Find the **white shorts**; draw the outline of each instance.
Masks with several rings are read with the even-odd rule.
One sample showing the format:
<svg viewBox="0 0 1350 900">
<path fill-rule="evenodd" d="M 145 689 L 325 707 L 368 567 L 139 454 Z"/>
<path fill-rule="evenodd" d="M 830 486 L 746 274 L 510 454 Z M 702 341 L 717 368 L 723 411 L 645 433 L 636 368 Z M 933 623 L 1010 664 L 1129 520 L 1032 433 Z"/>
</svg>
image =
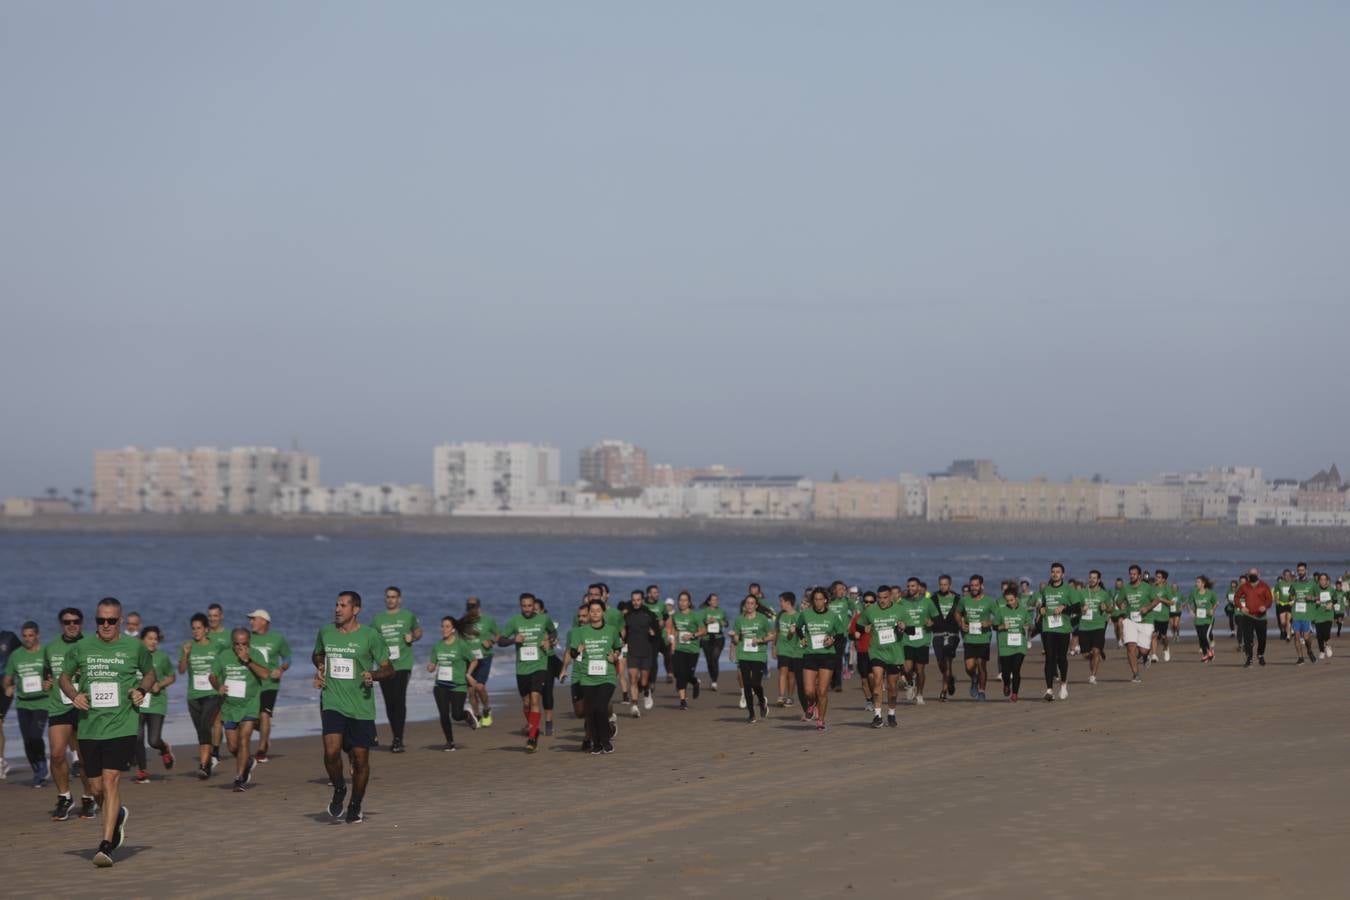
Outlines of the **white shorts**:
<svg viewBox="0 0 1350 900">
<path fill-rule="evenodd" d="M 1127 618 L 1124 621 L 1124 640 L 1126 644 L 1133 643 L 1142 648 L 1150 648 L 1155 630 L 1152 622 L 1135 622 Z"/>
</svg>

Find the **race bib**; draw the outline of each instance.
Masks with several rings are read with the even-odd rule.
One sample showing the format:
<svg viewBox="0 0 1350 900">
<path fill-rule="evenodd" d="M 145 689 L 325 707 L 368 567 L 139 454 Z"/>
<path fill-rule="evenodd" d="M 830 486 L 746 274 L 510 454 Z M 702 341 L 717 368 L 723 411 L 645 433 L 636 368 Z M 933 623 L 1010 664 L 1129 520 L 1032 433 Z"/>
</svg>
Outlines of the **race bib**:
<svg viewBox="0 0 1350 900">
<path fill-rule="evenodd" d="M 41 684 L 42 678 L 38 675 L 27 675 L 22 677 L 21 688 L 22 693 L 29 694 L 39 693 L 42 689 Z"/>
<path fill-rule="evenodd" d="M 591 659 L 587 661 L 587 676 L 604 676 L 608 674 L 607 661 L 603 658 L 598 659 Z"/>
<path fill-rule="evenodd" d="M 1048 617 L 1048 628 L 1058 628 L 1063 626 L 1063 619 L 1061 615 L 1052 615 Z"/>
<path fill-rule="evenodd" d="M 968 633 L 972 635 L 978 635 L 982 634 L 982 623 L 977 620 L 968 621 Z"/>
<path fill-rule="evenodd" d="M 924 629 L 921 627 L 916 627 L 911 635 L 912 639 L 916 641 L 924 639 Z"/>
<path fill-rule="evenodd" d="M 246 696 L 246 681 L 239 679 L 228 679 L 225 681 L 226 693 L 228 697 L 236 699 L 244 699 Z"/>
<path fill-rule="evenodd" d="M 747 637 L 743 640 L 743 644 L 742 646 L 743 652 L 749 653 L 753 653 L 757 652 L 757 643 L 755 639 Z"/>
<path fill-rule="evenodd" d="M 1329 602 L 1332 598 L 1330 592 L 1326 591 L 1321 591 L 1319 594 L 1319 601 L 1323 603 Z"/>
<path fill-rule="evenodd" d="M 877 632 L 879 645 L 890 645 L 896 643 L 896 634 L 894 628 L 883 628 Z"/>
<path fill-rule="evenodd" d="M 1138 611 L 1132 611 L 1130 614 L 1131 621 L 1138 623 L 1142 621 L 1142 614 Z"/>
<path fill-rule="evenodd" d="M 440 682 L 449 683 L 454 681 L 453 676 L 453 670 L 451 665 L 439 665 L 436 671 L 436 680 Z"/>
<path fill-rule="evenodd" d="M 681 643 L 688 643 L 691 639 L 693 637 L 692 633 L 688 632 L 681 631 L 678 636 Z"/>
<path fill-rule="evenodd" d="M 1281 586 L 1281 594 L 1287 597 L 1290 593 L 1290 586 Z"/>
<path fill-rule="evenodd" d="M 815 634 L 810 635 L 810 645 L 812 649 L 817 650 L 825 649 L 825 635 Z"/>
<path fill-rule="evenodd" d="M 152 695 L 149 691 L 145 691 L 137 707 L 144 710 L 150 706 Z"/>
<path fill-rule="evenodd" d="M 1196 609 L 1195 614 L 1197 618 L 1203 618 L 1208 616 L 1207 608 L 1203 606 L 1197 606 Z"/>
<path fill-rule="evenodd" d="M 213 690 L 210 680 L 210 676 L 206 674 L 193 674 L 192 683 L 194 691 L 209 691 Z"/>
<path fill-rule="evenodd" d="M 73 705 L 73 699 L 67 696 L 64 691 L 60 691 L 58 687 L 58 694 L 62 703 L 65 705 Z"/>
<path fill-rule="evenodd" d="M 1081 621 L 1093 621 L 1095 617 L 1095 611 L 1089 608 L 1085 608 L 1081 617 Z"/>
<path fill-rule="evenodd" d="M 707 632 L 710 634 L 720 634 L 722 629 L 721 627 L 721 623 L 717 621 L 711 621 L 707 623 Z"/>
<path fill-rule="evenodd" d="M 1020 647 L 1022 644 L 1022 634 L 1019 632 L 1009 632 L 1007 635 L 1007 646 L 1012 647 Z"/>
<path fill-rule="evenodd" d="M 535 645 L 526 645 L 522 644 L 519 648 L 519 660 L 523 662 L 534 662 L 539 660 L 539 647 Z"/>
<path fill-rule="evenodd" d="M 483 650 L 480 648 L 475 648 L 471 657 L 476 660 L 480 660 L 484 658 L 483 655 Z"/>
<path fill-rule="evenodd" d="M 355 676 L 354 662 L 351 658 L 328 656 L 329 670 L 329 676 L 335 679 L 344 680 L 353 680 Z"/>
<path fill-rule="evenodd" d="M 1304 601 L 1297 601 L 1294 605 L 1294 609 L 1296 613 L 1307 613 L 1307 603 Z"/>
<path fill-rule="evenodd" d="M 401 647 L 396 644 L 388 647 L 389 659 L 392 661 L 399 660 L 401 653 Z"/>
<path fill-rule="evenodd" d="M 121 697 L 117 682 L 95 682 L 90 685 L 89 695 L 91 707 L 97 709 L 114 709 L 119 707 Z"/>
</svg>

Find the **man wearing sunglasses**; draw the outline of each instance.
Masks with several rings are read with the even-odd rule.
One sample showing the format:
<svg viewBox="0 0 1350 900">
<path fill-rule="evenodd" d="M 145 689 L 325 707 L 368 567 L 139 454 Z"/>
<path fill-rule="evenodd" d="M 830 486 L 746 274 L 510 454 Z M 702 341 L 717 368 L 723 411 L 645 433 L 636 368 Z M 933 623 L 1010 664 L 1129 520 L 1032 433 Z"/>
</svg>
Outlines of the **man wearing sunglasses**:
<svg viewBox="0 0 1350 900">
<path fill-rule="evenodd" d="M 76 644 L 63 658 L 58 686 L 79 712 L 80 753 L 93 794 L 103 810 L 102 839 L 92 861 L 99 867 L 108 867 L 114 864 L 113 852 L 123 845 L 128 812 L 120 802 L 120 775 L 129 769 L 137 750 L 139 722 L 138 707 L 157 677 L 151 656 L 144 643 L 121 633 L 122 610 L 120 601 L 107 596 L 96 606 L 96 636 Z"/>
<path fill-rule="evenodd" d="M 50 816 L 55 822 L 68 820 L 73 803 L 70 787 L 71 770 L 66 751 L 76 746 L 79 711 L 73 706 L 73 701 L 62 692 L 58 682 L 65 656 L 86 639 L 82 632 L 83 613 L 76 608 L 64 608 L 57 617 L 62 632 L 43 648 L 43 689 L 48 691 L 48 735 L 51 752 L 50 774 L 58 793 L 57 803 Z M 96 815 L 97 808 L 86 771 L 81 767 L 79 774 L 83 789 L 79 818 L 90 819 Z"/>
</svg>

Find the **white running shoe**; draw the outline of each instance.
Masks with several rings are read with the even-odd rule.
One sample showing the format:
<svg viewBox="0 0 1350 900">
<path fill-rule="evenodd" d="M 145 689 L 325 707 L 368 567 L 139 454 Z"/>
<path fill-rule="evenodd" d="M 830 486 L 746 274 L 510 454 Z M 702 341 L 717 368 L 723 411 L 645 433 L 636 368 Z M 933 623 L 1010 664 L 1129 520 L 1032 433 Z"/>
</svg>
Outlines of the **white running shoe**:
<svg viewBox="0 0 1350 900">
<path fill-rule="evenodd" d="M 654 700 L 649 690 L 648 692 L 644 694 L 643 701 L 643 708 L 649 711 L 653 709 L 654 705 Z"/>
<path fill-rule="evenodd" d="M 641 718 L 641 711 L 639 707 L 635 702 L 631 706 L 630 712 L 633 718 Z"/>
<path fill-rule="evenodd" d="M 1326 649 L 1326 656 L 1329 658 L 1333 656 L 1333 649 L 1329 644 Z"/>
<path fill-rule="evenodd" d="M 1061 682 L 1059 690 L 1058 699 L 1062 701 L 1068 698 L 1067 682 Z"/>
<path fill-rule="evenodd" d="M 1170 648 L 1165 648 L 1163 656 L 1163 662 L 1170 662 L 1171 655 L 1170 652 Z"/>
<path fill-rule="evenodd" d="M 716 692 L 718 691 L 718 686 L 716 681 L 710 682 L 710 687 L 711 691 Z"/>
<path fill-rule="evenodd" d="M 1149 658 L 1149 662 L 1154 663 L 1159 662 L 1159 657 L 1155 654 L 1150 654 Z"/>
<path fill-rule="evenodd" d="M 747 704 L 743 693 L 738 702 L 738 707 L 741 709 L 747 709 Z"/>
<path fill-rule="evenodd" d="M 925 701 L 923 695 L 917 695 L 914 701 L 916 705 L 925 705 Z"/>
<path fill-rule="evenodd" d="M 1098 682 L 1095 675 L 1090 675 L 1088 681 L 1089 685 L 1094 685 Z"/>
<path fill-rule="evenodd" d="M 905 689 L 906 700 L 912 701 L 915 699 L 916 693 L 915 687 L 911 684 L 907 683 Z"/>
<path fill-rule="evenodd" d="M 875 709 L 873 703 L 870 699 L 865 701 L 864 711 L 871 712 Z"/>
<path fill-rule="evenodd" d="M 1048 702 L 1055 700 L 1053 688 L 1046 688 L 1044 695 L 1044 700 Z"/>
</svg>

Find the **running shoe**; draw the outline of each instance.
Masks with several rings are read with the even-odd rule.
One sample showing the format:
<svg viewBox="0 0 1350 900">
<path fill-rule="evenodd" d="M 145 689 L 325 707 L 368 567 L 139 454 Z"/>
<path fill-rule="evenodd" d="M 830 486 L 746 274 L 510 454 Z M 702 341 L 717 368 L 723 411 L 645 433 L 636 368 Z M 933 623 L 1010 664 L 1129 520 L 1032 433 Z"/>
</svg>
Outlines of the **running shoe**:
<svg viewBox="0 0 1350 900">
<path fill-rule="evenodd" d="M 826 729 L 825 723 L 823 719 L 816 719 L 816 729 L 818 733 L 823 733 Z"/>
<path fill-rule="evenodd" d="M 197 773 L 200 780 L 207 780 L 211 775 L 209 764 L 199 766 Z"/>
<path fill-rule="evenodd" d="M 150 782 L 150 776 L 148 772 L 144 770 L 138 770 L 134 779 L 134 784 L 145 784 Z"/>
<path fill-rule="evenodd" d="M 679 709 L 683 711 L 688 709 L 687 700 L 681 699 L 679 705 Z M 740 706 L 742 709 L 746 708 L 746 704 L 744 698 L 742 698 Z"/>
<path fill-rule="evenodd" d="M 763 718 L 768 718 L 768 705 L 766 699 L 760 699 L 759 703 L 760 717 Z"/>
<path fill-rule="evenodd" d="M 580 748 L 582 753 L 590 753 L 592 750 L 592 742 L 588 739 L 584 739 L 582 743 Z"/>
<path fill-rule="evenodd" d="M 871 728 L 878 729 L 882 728 L 884 723 L 880 714 L 876 714 L 873 718 L 871 724 Z"/>
<path fill-rule="evenodd" d="M 747 724 L 753 725 L 758 723 L 758 719 L 752 712 L 747 719 Z"/>
<path fill-rule="evenodd" d="M 945 703 L 947 699 L 947 694 L 945 690 L 940 693 L 939 697 L 939 701 Z"/>
<path fill-rule="evenodd" d="M 493 719 L 490 710 L 485 710 L 479 720 L 479 727 L 488 728 L 493 724 Z"/>
<path fill-rule="evenodd" d="M 236 777 L 233 781 L 233 791 L 235 792 L 242 793 L 246 791 L 246 787 L 245 783 L 241 777 Z"/>
<path fill-rule="evenodd" d="M 868 699 L 865 700 L 864 709 L 865 712 L 869 712 L 873 711 L 874 707 L 872 700 Z"/>
<path fill-rule="evenodd" d="M 1252 661 L 1249 657 L 1244 663 L 1243 668 L 1250 668 L 1252 664 Z"/>
<path fill-rule="evenodd" d="M 601 755 L 603 752 L 602 744 L 598 743 L 593 743 L 589 752 L 592 755 Z"/>
<path fill-rule="evenodd" d="M 709 687 L 712 692 L 718 692 L 718 686 L 716 681 L 711 681 Z"/>
<path fill-rule="evenodd" d="M 453 752 L 457 749 L 455 743 L 447 743 L 442 748 L 443 752 Z"/>
<path fill-rule="evenodd" d="M 1296 661 L 1296 666 L 1301 666 L 1305 664 L 1304 658 L 1300 656 Z"/>
<path fill-rule="evenodd" d="M 1005 682 L 1003 685 L 1003 693 L 1005 697 L 1009 696 L 1011 692 L 1010 686 Z"/>
<path fill-rule="evenodd" d="M 1044 700 L 1047 702 L 1052 702 L 1055 698 L 1053 690 L 1049 688 L 1047 688 L 1044 694 Z"/>
<path fill-rule="evenodd" d="M 66 796 L 58 796 L 57 803 L 51 814 L 52 821 L 64 821 L 68 819 L 70 810 L 73 805 L 73 798 Z"/>
<path fill-rule="evenodd" d="M 527 753 L 536 753 L 538 746 L 538 742 L 537 738 L 529 738 L 527 740 L 525 749 Z"/>
<path fill-rule="evenodd" d="M 1062 701 L 1067 700 L 1068 697 L 1067 682 L 1061 682 L 1058 695 L 1058 699 Z"/>
<path fill-rule="evenodd" d="M 622 695 L 621 699 L 623 703 L 630 703 L 631 701 L 629 692 L 625 690 Z"/>
<path fill-rule="evenodd" d="M 390 749 L 390 753 L 405 753 L 405 747 L 402 740 L 397 738 L 393 740 Z M 359 808 L 358 813 L 359 815 Z"/>
<path fill-rule="evenodd" d="M 983 691 L 979 691 L 977 695 L 977 701 L 986 701 L 987 699 L 986 693 Z"/>
<path fill-rule="evenodd" d="M 972 681 L 969 688 L 969 694 L 972 699 L 976 698 L 978 694 L 978 686 L 976 682 Z"/>
<path fill-rule="evenodd" d="M 917 695 L 915 698 L 915 705 L 925 705 L 925 701 L 923 695 Z"/>
<path fill-rule="evenodd" d="M 806 710 L 806 715 L 811 719 L 816 718 L 815 713 L 815 704 L 809 704 Z"/>
<path fill-rule="evenodd" d="M 220 766 L 220 760 L 218 754 L 213 754 L 210 758 L 210 768 L 213 773 L 216 768 Z"/>
<path fill-rule="evenodd" d="M 250 759 L 242 776 L 242 780 L 245 785 L 250 784 L 252 775 L 257 763 L 257 759 Z"/>
<path fill-rule="evenodd" d="M 743 693 L 738 702 L 738 708 L 743 709 L 747 709 L 747 703 Z"/>
<path fill-rule="evenodd" d="M 1159 657 L 1155 654 L 1150 654 L 1148 658 L 1148 662 L 1155 663 L 1159 662 Z"/>
<path fill-rule="evenodd" d="M 1090 675 L 1088 681 L 1089 685 L 1094 685 L 1097 683 L 1097 679 L 1095 675 Z"/>
<path fill-rule="evenodd" d="M 700 683 L 698 679 L 693 679 L 693 698 L 697 700 L 700 696 L 701 688 Z"/>
<path fill-rule="evenodd" d="M 477 730 L 481 725 L 481 720 L 474 714 L 472 710 L 465 710 L 466 722 L 470 730 Z"/>
<path fill-rule="evenodd" d="M 782 698 L 780 705 L 787 707 L 791 707 L 795 705 L 793 700 L 790 696 L 786 698 Z"/>
<path fill-rule="evenodd" d="M 775 700 L 775 705 L 781 708 L 788 706 L 788 701 L 784 697 L 780 697 Z"/>
<path fill-rule="evenodd" d="M 255 759 L 260 763 L 269 763 L 270 759 L 269 755 L 265 752 L 259 752 L 254 755 L 254 759 Z"/>
<path fill-rule="evenodd" d="M 916 695 L 916 690 L 913 684 L 909 683 L 905 683 L 905 692 L 906 700 L 913 701 Z"/>
<path fill-rule="evenodd" d="M 1014 703 L 1018 701 L 1018 695 L 1015 691 L 1009 694 L 1010 702 Z"/>
<path fill-rule="evenodd" d="M 125 830 L 126 824 L 129 818 L 129 812 L 125 806 L 120 806 L 117 815 L 111 844 L 113 850 L 119 849 L 124 844 Z"/>
<path fill-rule="evenodd" d="M 953 675 L 949 675 L 947 682 L 947 689 L 946 693 L 950 696 L 954 696 L 956 691 L 956 677 Z"/>
<path fill-rule="evenodd" d="M 1163 659 L 1164 662 L 1170 662 L 1171 657 L 1170 648 L 1164 648 Z"/>
<path fill-rule="evenodd" d="M 1142 680 L 1137 674 L 1131 678 L 1131 683 L 1136 684 L 1141 684 Z"/>
<path fill-rule="evenodd" d="M 649 689 L 643 696 L 643 708 L 648 711 L 652 710 L 654 706 L 654 700 Z"/>
<path fill-rule="evenodd" d="M 553 736 L 553 731 L 554 723 L 550 721 L 545 723 L 544 735 L 549 737 Z"/>
<path fill-rule="evenodd" d="M 618 726 L 618 716 L 612 713 L 609 717 L 610 732 L 609 737 L 610 740 L 617 736 Z"/>
<path fill-rule="evenodd" d="M 1264 656 L 1258 656 L 1258 664 L 1263 667 L 1267 664 Z"/>
<path fill-rule="evenodd" d="M 604 754 L 610 754 L 614 752 L 614 747 L 612 743 L 608 741 L 604 741 L 601 746 L 601 752 Z"/>
<path fill-rule="evenodd" d="M 94 866 L 102 868 L 111 867 L 114 863 L 111 853 L 113 848 L 111 842 L 105 840 L 100 842 L 98 849 L 93 858 Z"/>
<path fill-rule="evenodd" d="M 343 805 L 347 794 L 347 790 L 345 784 L 341 787 L 335 788 L 330 802 L 327 807 L 327 811 L 330 817 L 335 820 L 340 819 L 343 813 Z"/>
<path fill-rule="evenodd" d="M 1313 654 L 1309 653 L 1308 660 L 1309 664 L 1316 664 L 1316 658 Z"/>
<path fill-rule="evenodd" d="M 360 802 L 354 800 L 348 805 L 345 817 L 345 823 L 349 825 L 361 823 L 364 818 Z"/>
<path fill-rule="evenodd" d="M 93 797 L 82 796 L 81 801 L 81 809 L 79 814 L 79 818 L 84 819 L 92 819 L 97 815 L 98 809 L 98 805 Z"/>
<path fill-rule="evenodd" d="M 886 723 L 887 727 L 898 727 L 897 717 L 893 714 L 888 714 L 887 716 Z"/>
<path fill-rule="evenodd" d="M 630 715 L 634 718 L 641 718 L 641 711 L 637 704 L 633 703 L 635 704 L 631 704 L 630 711 Z"/>
</svg>

